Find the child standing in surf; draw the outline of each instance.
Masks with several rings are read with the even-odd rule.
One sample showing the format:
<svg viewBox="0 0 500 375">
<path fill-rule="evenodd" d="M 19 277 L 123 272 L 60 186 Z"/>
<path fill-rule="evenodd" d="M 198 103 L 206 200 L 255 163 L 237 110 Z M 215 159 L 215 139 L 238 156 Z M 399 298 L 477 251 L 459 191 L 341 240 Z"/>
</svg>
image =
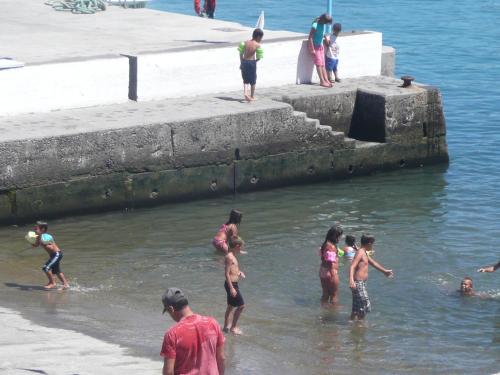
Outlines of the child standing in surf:
<svg viewBox="0 0 500 375">
<path fill-rule="evenodd" d="M 63 257 L 63 253 L 55 242 L 53 236 L 47 233 L 48 225 L 46 222 L 38 221 L 35 227 L 35 231 L 37 238 L 32 247 L 42 246 L 50 257 L 42 268 L 48 279 L 48 284 L 43 287 L 46 289 L 53 289 L 57 286 L 53 275 L 56 275 L 63 285 L 62 289 L 68 289 L 69 285 L 65 277 L 60 268 L 60 263 Z"/>
<path fill-rule="evenodd" d="M 260 43 L 261 43 L 264 34 L 261 29 L 258 28 L 253 31 L 252 38 L 253 39 L 241 42 L 238 48 L 240 57 L 240 66 L 244 88 L 244 100 L 251 101 L 255 100 L 255 91 L 257 75 L 256 73 L 257 61 L 263 58 L 263 51 Z M 248 86 L 250 86 L 250 96 L 248 93 Z"/>
<path fill-rule="evenodd" d="M 368 252 L 372 251 L 375 238 L 369 235 L 363 235 L 361 238 L 361 248 L 358 249 L 354 258 L 350 266 L 349 279 L 350 286 L 352 293 L 352 307 L 351 320 L 361 320 L 365 318 L 366 314 L 371 311 L 371 305 L 366 288 L 366 282 L 368 278 L 368 270 L 370 265 L 381 272 L 387 277 L 392 278 L 393 276 L 393 271 L 385 268 L 368 255 Z"/>
<path fill-rule="evenodd" d="M 212 242 L 215 248 L 225 254 L 227 254 L 230 248 L 235 248 L 241 252 L 243 246 L 243 242 L 238 235 L 238 226 L 241 222 L 242 217 L 242 213 L 238 210 L 232 209 L 230 213 L 229 220 L 224 224 L 220 227 L 217 233 L 214 237 Z"/>
<path fill-rule="evenodd" d="M 328 231 L 325 240 L 320 249 L 321 264 L 319 271 L 319 276 L 323 293 L 321 299 L 321 303 L 331 303 L 333 304 L 338 302 L 338 290 L 339 286 L 338 265 L 339 252 L 337 247 L 343 231 L 339 226 L 332 226 Z"/>
</svg>

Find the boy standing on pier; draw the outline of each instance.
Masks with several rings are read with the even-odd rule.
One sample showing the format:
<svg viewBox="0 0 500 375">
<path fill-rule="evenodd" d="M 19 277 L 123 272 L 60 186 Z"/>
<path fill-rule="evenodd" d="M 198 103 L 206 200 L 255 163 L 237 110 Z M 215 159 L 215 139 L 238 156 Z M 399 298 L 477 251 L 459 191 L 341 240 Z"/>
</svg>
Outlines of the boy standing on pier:
<svg viewBox="0 0 500 375">
<path fill-rule="evenodd" d="M 240 57 L 240 66 L 244 88 L 244 100 L 251 101 L 255 100 L 255 89 L 257 76 L 256 73 L 257 61 L 263 58 L 263 51 L 260 44 L 263 38 L 264 32 L 258 28 L 253 31 L 252 39 L 244 42 L 241 42 L 238 48 Z M 250 85 L 250 95 L 248 95 L 247 86 Z"/>
<path fill-rule="evenodd" d="M 336 22 L 333 26 L 333 33 L 329 36 L 325 37 L 326 56 L 326 60 L 325 64 L 328 78 L 331 83 L 336 82 L 340 82 L 337 71 L 339 59 L 339 47 L 337 43 L 337 38 L 341 31 L 341 24 Z"/>
<path fill-rule="evenodd" d="M 243 297 L 239 289 L 238 283 L 240 279 L 245 278 L 245 274 L 240 271 L 239 264 L 235 254 L 239 252 L 240 247 L 229 248 L 228 252 L 225 256 L 225 281 L 224 285 L 227 296 L 227 306 L 224 323 L 224 332 L 230 332 L 234 334 L 241 334 L 241 330 L 238 328 L 237 323 L 245 305 Z M 231 327 L 229 324 L 231 314 L 234 308 L 236 308 L 232 318 Z"/>
<path fill-rule="evenodd" d="M 36 243 L 32 246 L 36 247 L 41 245 L 49 255 L 49 259 L 42 268 L 48 279 L 48 284 L 43 287 L 46 289 L 54 289 L 56 286 L 54 275 L 54 273 L 63 285 L 62 289 L 68 289 L 69 285 L 65 277 L 60 268 L 60 262 L 63 258 L 63 254 L 51 235 L 47 233 L 48 225 L 46 222 L 38 221 L 35 227 L 35 232 L 37 235 Z"/>
<path fill-rule="evenodd" d="M 371 309 L 371 305 L 366 288 L 366 282 L 368 278 L 368 265 L 372 266 L 381 272 L 387 277 L 393 278 L 393 270 L 386 269 L 372 258 L 368 256 L 367 252 L 372 251 L 375 238 L 369 235 L 363 235 L 361 239 L 361 248 L 358 249 L 354 258 L 350 266 L 349 277 L 349 281 L 352 292 L 352 309 L 351 320 L 362 320 Z"/>
</svg>

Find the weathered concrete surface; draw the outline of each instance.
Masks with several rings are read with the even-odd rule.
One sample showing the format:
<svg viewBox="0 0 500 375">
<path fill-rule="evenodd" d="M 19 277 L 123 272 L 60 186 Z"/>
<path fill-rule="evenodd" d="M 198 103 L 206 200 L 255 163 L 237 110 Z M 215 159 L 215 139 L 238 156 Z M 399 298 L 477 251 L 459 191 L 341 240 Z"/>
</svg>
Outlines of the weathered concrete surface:
<svg viewBox="0 0 500 375">
<path fill-rule="evenodd" d="M 0 118 L 0 130 L 3 136 L 0 142 L 0 221 L 9 222 L 73 213 L 132 207 L 280 186 L 292 183 L 300 183 L 339 178 L 379 170 L 447 161 L 446 134 L 440 93 L 436 88 L 421 86 L 401 89 L 399 80 L 380 77 L 344 81 L 330 90 L 312 85 L 296 85 L 260 90 L 258 102 L 244 103 L 238 93 L 225 95 L 140 103 L 132 102 L 124 104 Z"/>
<path fill-rule="evenodd" d="M 394 77 L 395 73 L 396 59 L 396 52 L 394 48 L 389 46 L 384 46 L 383 45 L 382 50 L 381 74 L 383 76 L 391 77 Z"/>
<path fill-rule="evenodd" d="M 115 6 L 109 6 L 106 11 L 88 15 L 76 15 L 69 13 L 56 11 L 42 1 L 25 1 L 4 0 L 0 2 L 0 44 L 2 48 L 2 56 L 8 56 L 32 64 L 42 64 L 58 62 L 78 61 L 119 55 L 123 54 L 134 55 L 191 48 L 208 48 L 225 44 L 232 44 L 247 39 L 253 29 L 240 24 L 147 9 L 126 9 Z M 266 30 L 266 40 L 302 36 L 294 32 Z"/>
</svg>

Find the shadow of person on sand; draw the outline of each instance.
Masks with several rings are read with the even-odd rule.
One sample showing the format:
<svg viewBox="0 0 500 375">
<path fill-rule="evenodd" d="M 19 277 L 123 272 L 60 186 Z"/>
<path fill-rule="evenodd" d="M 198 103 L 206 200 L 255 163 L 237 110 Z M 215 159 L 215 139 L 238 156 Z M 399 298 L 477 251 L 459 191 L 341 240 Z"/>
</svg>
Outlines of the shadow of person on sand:
<svg viewBox="0 0 500 375">
<path fill-rule="evenodd" d="M 242 99 L 235 98 L 231 97 L 227 97 L 222 96 L 218 97 L 215 97 L 218 99 L 228 101 L 233 101 L 242 103 L 246 103 L 246 100 Z"/>
<path fill-rule="evenodd" d="M 32 291 L 36 290 L 47 291 L 55 290 L 55 288 L 53 289 L 47 289 L 42 286 L 36 285 L 26 285 L 24 284 L 12 283 L 7 282 L 3 284 L 5 285 L 5 286 L 13 288 L 16 288 L 23 291 Z"/>
</svg>

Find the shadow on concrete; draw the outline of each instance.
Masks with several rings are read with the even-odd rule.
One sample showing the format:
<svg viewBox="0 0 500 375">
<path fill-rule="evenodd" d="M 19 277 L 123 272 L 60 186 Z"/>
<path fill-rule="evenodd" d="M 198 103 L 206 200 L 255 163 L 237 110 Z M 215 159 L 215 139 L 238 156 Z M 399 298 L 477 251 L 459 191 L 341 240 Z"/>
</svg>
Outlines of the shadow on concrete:
<svg viewBox="0 0 500 375">
<path fill-rule="evenodd" d="M 176 40 L 174 41 L 183 42 L 201 43 L 212 44 L 226 44 L 229 42 L 223 41 L 212 41 L 199 39 L 197 40 Z"/>
<path fill-rule="evenodd" d="M 43 291 L 47 291 L 56 290 L 56 288 L 52 289 L 46 289 L 42 286 L 36 285 L 29 285 L 14 283 L 10 283 L 6 282 L 8 283 L 4 283 L 5 286 L 20 289 L 18 290 L 28 291 L 39 290 Z"/>
<path fill-rule="evenodd" d="M 22 368 L 18 368 L 19 370 L 23 370 L 29 372 L 37 373 L 39 374 L 48 375 L 48 373 L 42 370 L 32 369 Z"/>
<path fill-rule="evenodd" d="M 232 97 L 216 97 L 216 99 L 224 100 L 227 101 L 231 101 L 243 103 L 246 103 L 246 100 L 242 99 L 240 99 Z"/>
</svg>

